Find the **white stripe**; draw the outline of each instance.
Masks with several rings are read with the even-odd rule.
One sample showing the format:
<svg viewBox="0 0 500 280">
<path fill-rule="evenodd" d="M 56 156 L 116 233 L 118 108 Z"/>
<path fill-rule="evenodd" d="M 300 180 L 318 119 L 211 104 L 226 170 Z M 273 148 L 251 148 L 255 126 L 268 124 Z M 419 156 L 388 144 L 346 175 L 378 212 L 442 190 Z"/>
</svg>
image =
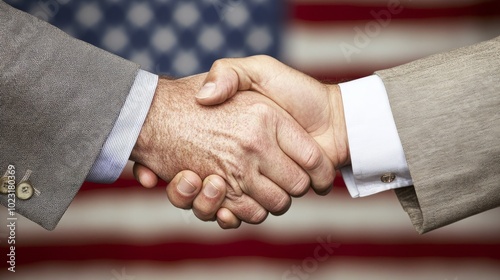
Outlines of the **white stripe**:
<svg viewBox="0 0 500 280">
<path fill-rule="evenodd" d="M 54 232 L 50 232 L 23 218 L 18 221 L 17 239 L 25 246 L 38 244 L 47 245 L 109 243 L 155 244 L 161 242 L 172 242 L 180 239 L 195 242 L 225 242 L 253 237 L 271 242 L 284 243 L 303 242 L 305 238 L 327 232 L 335 235 L 339 240 L 357 242 L 392 243 L 394 235 L 410 240 L 432 242 L 460 242 L 485 243 L 498 242 L 500 208 L 470 218 L 434 232 L 422 237 L 416 233 L 394 194 L 389 192 L 362 199 L 352 199 L 346 191 L 334 190 L 332 197 L 320 197 L 309 195 L 303 198 L 295 199 L 289 212 L 279 217 L 270 216 L 262 225 L 243 225 L 239 230 L 223 231 L 214 223 L 205 223 L 198 220 L 191 212 L 177 209 L 170 205 L 164 192 L 151 190 L 139 189 L 118 189 L 89 191 L 78 197 L 71 205 Z"/>
<path fill-rule="evenodd" d="M 394 20 L 384 27 L 375 20 L 367 22 L 341 22 L 328 25 L 311 25 L 300 23 L 290 24 L 284 39 L 284 59 L 289 63 L 298 68 L 319 72 L 355 70 L 365 69 L 382 70 L 378 68 L 410 61 L 430 55 L 483 41 L 500 35 L 500 20 L 496 19 L 489 22 L 485 22 L 472 19 L 410 21 Z"/>
</svg>

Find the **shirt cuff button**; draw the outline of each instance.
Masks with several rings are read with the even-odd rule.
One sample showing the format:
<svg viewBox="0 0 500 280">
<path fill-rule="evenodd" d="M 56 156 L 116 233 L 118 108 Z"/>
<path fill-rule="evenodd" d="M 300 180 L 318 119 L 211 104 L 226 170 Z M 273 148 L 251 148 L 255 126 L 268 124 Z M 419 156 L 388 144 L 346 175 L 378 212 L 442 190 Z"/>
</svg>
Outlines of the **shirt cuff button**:
<svg viewBox="0 0 500 280">
<path fill-rule="evenodd" d="M 396 179 L 396 175 L 393 173 L 387 173 L 381 176 L 381 181 L 384 183 L 391 183 Z"/>
</svg>

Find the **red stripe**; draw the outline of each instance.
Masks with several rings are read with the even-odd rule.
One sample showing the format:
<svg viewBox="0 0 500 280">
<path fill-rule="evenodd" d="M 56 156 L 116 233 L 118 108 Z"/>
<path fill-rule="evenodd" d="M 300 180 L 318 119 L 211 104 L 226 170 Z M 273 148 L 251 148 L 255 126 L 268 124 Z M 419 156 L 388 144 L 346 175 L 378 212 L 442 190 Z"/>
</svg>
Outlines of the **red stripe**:
<svg viewBox="0 0 500 280">
<path fill-rule="evenodd" d="M 315 250 L 324 250 L 320 253 L 324 255 L 327 249 L 318 243 L 292 244 L 278 245 L 252 240 L 223 244 L 172 243 L 146 246 L 138 246 L 121 244 L 113 245 L 106 244 L 77 246 L 31 247 L 16 247 L 16 262 L 21 265 L 40 262 L 53 261 L 81 261 L 101 259 L 126 260 L 177 261 L 192 259 L 208 259 L 234 257 L 260 257 L 276 259 L 293 259 L 302 260 L 314 255 Z M 484 244 L 480 245 L 472 244 L 333 244 L 329 248 L 331 257 L 351 257 L 374 258 L 380 257 L 407 258 L 437 257 L 442 258 L 485 258 L 500 260 L 500 244 Z M 6 266 L 6 261 L 2 261 L 2 265 Z M 4 253 L 2 259 L 6 259 Z"/>
<path fill-rule="evenodd" d="M 101 184 L 88 182 L 84 182 L 84 183 L 80 189 L 80 192 L 92 191 L 94 190 L 115 189 L 134 188 L 138 189 L 143 188 L 139 184 L 135 179 L 120 178 L 112 184 Z M 345 187 L 345 184 L 341 176 L 338 173 L 335 182 L 335 187 Z M 160 189 L 163 191 L 167 184 L 165 181 L 160 181 L 155 189 Z"/>
<path fill-rule="evenodd" d="M 413 57 L 407 57 L 404 59 L 400 59 L 392 61 L 388 63 L 372 65 L 366 65 L 358 67 L 347 68 L 347 67 L 342 68 L 337 65 L 332 65 L 332 69 L 320 69 L 308 68 L 300 66 L 301 65 L 291 64 L 292 67 L 313 77 L 323 82 L 330 83 L 338 83 L 345 82 L 364 77 L 371 75 L 376 71 L 388 69 L 408 63 L 417 59 L 421 59 L 423 57 L 417 56 Z"/>
<path fill-rule="evenodd" d="M 120 188 L 118 189 L 129 188 L 135 188 L 139 189 L 142 188 L 139 184 L 135 179 L 131 179 L 121 178 L 112 184 L 101 184 L 88 182 L 84 182 L 84 183 L 80 189 L 80 192 L 90 191 L 94 190 L 115 189 Z M 167 183 L 161 180 L 157 186 L 162 188 L 163 190 L 167 185 Z"/>
<path fill-rule="evenodd" d="M 380 11 L 390 11 L 387 6 L 351 5 L 353 4 L 318 4 L 296 3 L 290 7 L 290 15 L 295 20 L 313 22 L 346 21 L 355 20 L 374 20 L 373 13 L 380 13 Z M 455 7 L 440 7 L 426 8 L 406 7 L 401 2 L 401 12 L 397 13 L 391 13 L 391 19 L 419 19 L 442 18 L 455 18 L 475 16 L 500 16 L 500 1 L 492 0 L 477 3 L 465 6 Z"/>
<path fill-rule="evenodd" d="M 367 67 L 362 69 L 333 69 L 329 71 L 322 70 L 318 71 L 311 69 L 306 69 L 302 68 L 296 69 L 307 74 L 324 83 L 332 84 L 336 84 L 349 81 L 368 76 L 372 75 L 376 71 L 384 69 L 391 68 L 392 67 L 381 67 L 375 68 L 371 67 Z"/>
</svg>

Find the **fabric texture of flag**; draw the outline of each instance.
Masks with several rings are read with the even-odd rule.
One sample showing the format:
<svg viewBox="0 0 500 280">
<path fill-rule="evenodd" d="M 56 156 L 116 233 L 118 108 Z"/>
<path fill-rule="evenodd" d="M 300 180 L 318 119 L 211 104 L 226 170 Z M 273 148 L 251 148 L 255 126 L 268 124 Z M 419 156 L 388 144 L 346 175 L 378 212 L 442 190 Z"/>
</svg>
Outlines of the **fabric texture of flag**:
<svg viewBox="0 0 500 280">
<path fill-rule="evenodd" d="M 312 193 L 294 200 L 290 211 L 281 217 L 270 216 L 262 225 L 243 225 L 237 230 L 222 231 L 215 223 L 200 222 L 191 212 L 177 209 L 170 205 L 165 194 L 165 183 L 152 190 L 143 189 L 133 180 L 128 166 L 121 178 L 112 185 L 85 184 L 56 229 L 50 233 L 20 216 L 16 234 L 16 273 L 7 272 L 7 228 L 0 226 L 1 279 L 111 279 L 115 280 L 178 279 L 492 279 L 500 279 L 500 209 L 491 210 L 422 236 L 417 234 L 393 193 L 388 192 L 361 199 L 350 198 L 341 179 L 337 180 L 333 192 L 322 198 Z M 145 1 L 109 0 L 9 0 L 8 3 L 51 23 L 73 36 L 140 64 L 142 69 L 155 73 L 179 77 L 207 71 L 216 59 L 261 54 L 271 55 L 319 79 L 338 82 L 360 77 L 432 54 L 483 41 L 500 35 L 500 2 L 493 0 L 432 1 L 386 0 L 314 0 L 276 1 L 254 0 L 152 0 Z M 6 209 L 0 209 L 1 221 L 6 221 Z"/>
</svg>

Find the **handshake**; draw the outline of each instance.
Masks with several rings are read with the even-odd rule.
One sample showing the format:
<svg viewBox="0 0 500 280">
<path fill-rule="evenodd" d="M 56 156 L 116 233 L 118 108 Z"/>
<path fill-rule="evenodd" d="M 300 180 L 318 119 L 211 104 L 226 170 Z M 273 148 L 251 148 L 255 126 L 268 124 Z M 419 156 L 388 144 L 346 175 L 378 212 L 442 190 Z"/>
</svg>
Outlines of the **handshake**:
<svg viewBox="0 0 500 280">
<path fill-rule="evenodd" d="M 171 182 L 167 188 L 167 195 L 174 206 L 185 209 L 191 209 L 199 219 L 207 221 L 217 220 L 221 228 L 238 228 L 242 221 L 254 224 L 263 222 L 269 213 L 276 215 L 284 214 L 291 205 L 291 197 L 303 196 L 311 186 L 317 194 L 325 195 L 331 190 L 336 170 L 350 163 L 348 143 L 340 88 L 336 85 L 324 84 L 267 56 L 255 56 L 241 59 L 225 59 L 215 62 L 210 72 L 177 80 L 160 78 L 151 107 L 130 158 L 135 162 L 134 175 L 143 187 L 155 187 L 158 177 Z"/>
</svg>

